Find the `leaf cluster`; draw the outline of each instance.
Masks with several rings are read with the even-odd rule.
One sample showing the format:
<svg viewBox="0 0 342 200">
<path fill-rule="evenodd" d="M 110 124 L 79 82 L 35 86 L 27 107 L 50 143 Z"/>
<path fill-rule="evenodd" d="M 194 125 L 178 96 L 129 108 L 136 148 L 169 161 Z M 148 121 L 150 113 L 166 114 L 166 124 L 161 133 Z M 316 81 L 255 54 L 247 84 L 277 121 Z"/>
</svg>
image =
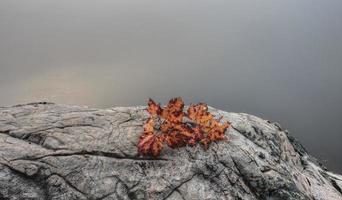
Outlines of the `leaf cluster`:
<svg viewBox="0 0 342 200">
<path fill-rule="evenodd" d="M 197 105 L 190 104 L 186 112 L 183 111 L 184 107 L 184 101 L 179 97 L 171 99 L 167 105 L 163 108 L 151 99 L 149 99 L 147 111 L 149 112 L 150 116 L 146 121 L 144 125 L 144 131 L 139 139 L 138 146 L 138 152 L 142 155 L 151 155 L 155 157 L 159 156 L 163 148 L 165 143 L 171 148 L 178 148 L 186 146 L 186 145 L 193 146 L 200 143 L 206 151 L 212 141 L 226 140 L 225 132 L 230 125 L 229 122 L 220 123 L 222 118 L 216 119 L 215 116 L 210 113 L 206 104 L 202 103 L 196 104 Z"/>
</svg>

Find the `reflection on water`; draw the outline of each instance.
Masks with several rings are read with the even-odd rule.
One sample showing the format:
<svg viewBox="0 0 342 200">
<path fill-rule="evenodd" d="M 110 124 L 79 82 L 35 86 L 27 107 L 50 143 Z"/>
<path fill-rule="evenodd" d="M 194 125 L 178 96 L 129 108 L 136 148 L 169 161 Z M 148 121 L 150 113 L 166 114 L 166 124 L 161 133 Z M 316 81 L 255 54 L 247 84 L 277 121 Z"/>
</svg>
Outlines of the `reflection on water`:
<svg viewBox="0 0 342 200">
<path fill-rule="evenodd" d="M 101 98 L 100 94 L 98 94 L 101 89 L 97 89 L 101 83 L 100 81 L 95 85 L 93 80 L 83 77 L 82 77 L 81 73 L 74 70 L 52 70 L 41 74 L 40 73 L 39 77 L 34 77 L 24 82 L 22 82 L 22 86 L 18 86 L 23 89 L 23 95 L 20 99 L 23 101 L 42 101 L 58 102 L 68 104 L 72 103 L 77 104 L 90 105 L 95 102 L 99 102 Z"/>
<path fill-rule="evenodd" d="M 145 104 L 149 96 L 164 103 L 171 97 L 182 96 L 187 103 L 203 101 L 214 107 L 229 111 L 251 113 L 273 121 L 277 121 L 290 130 L 313 154 L 326 162 L 331 169 L 342 172 L 341 144 L 342 140 L 342 56 L 342 1 L 317 2 L 292 0 L 280 2 L 269 0 L 260 2 L 252 1 L 188 1 L 176 0 L 168 2 L 153 1 L 96 1 L 84 0 L 48 2 L 43 0 L 21 1 L 1 0 L 0 8 L 0 105 L 10 105 L 35 101 L 49 101 L 67 104 L 78 104 L 96 107 L 125 106 Z"/>
</svg>

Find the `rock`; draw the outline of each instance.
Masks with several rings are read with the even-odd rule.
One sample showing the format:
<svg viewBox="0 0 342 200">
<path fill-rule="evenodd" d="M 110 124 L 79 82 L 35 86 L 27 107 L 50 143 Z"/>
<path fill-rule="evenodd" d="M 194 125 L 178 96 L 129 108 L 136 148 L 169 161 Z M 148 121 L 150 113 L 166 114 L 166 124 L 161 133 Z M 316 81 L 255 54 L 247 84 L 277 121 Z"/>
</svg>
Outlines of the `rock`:
<svg viewBox="0 0 342 200">
<path fill-rule="evenodd" d="M 251 115 L 240 113 L 230 113 L 210 108 L 215 115 L 231 122 L 233 127 L 227 130 L 228 141 L 213 143 L 206 152 L 199 146 L 182 148 L 174 150 L 165 147 L 159 158 L 142 157 L 137 154 L 137 142 L 142 129 L 142 125 L 148 116 L 145 107 L 116 107 L 108 109 L 92 109 L 87 107 L 60 105 L 49 103 L 34 103 L 9 107 L 0 107 L 0 199 L 63 199 L 67 200 L 78 199 L 100 199 L 104 200 L 117 199 L 185 199 L 189 200 L 224 199 L 310 199 L 342 200 L 342 176 L 325 170 L 323 166 L 307 153 L 300 143 L 292 137 L 276 123 L 275 124 Z"/>
</svg>

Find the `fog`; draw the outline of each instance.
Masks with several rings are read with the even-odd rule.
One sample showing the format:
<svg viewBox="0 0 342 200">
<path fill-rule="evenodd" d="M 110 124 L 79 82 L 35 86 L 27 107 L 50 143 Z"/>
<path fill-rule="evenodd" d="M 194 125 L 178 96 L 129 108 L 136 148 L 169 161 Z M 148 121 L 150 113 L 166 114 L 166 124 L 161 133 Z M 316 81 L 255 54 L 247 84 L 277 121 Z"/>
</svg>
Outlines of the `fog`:
<svg viewBox="0 0 342 200">
<path fill-rule="evenodd" d="M 174 0 L 170 1 L 150 0 L 117 0 L 111 1 L 71 0 L 28 0 L 22 1 L 0 0 L 0 106 L 6 106 L 35 101 L 49 101 L 58 103 L 84 105 L 101 108 L 116 106 L 145 105 L 148 98 L 152 97 L 159 102 L 166 103 L 169 98 L 180 96 L 188 103 L 205 102 L 216 108 L 232 112 L 245 112 L 278 122 L 293 135 L 299 139 L 309 152 L 320 159 L 331 169 L 342 173 L 342 0 L 317 1 L 311 0 L 293 0 L 281 1 L 267 0 L 257 1 L 249 0 L 223 1 L 215 0 Z"/>
</svg>

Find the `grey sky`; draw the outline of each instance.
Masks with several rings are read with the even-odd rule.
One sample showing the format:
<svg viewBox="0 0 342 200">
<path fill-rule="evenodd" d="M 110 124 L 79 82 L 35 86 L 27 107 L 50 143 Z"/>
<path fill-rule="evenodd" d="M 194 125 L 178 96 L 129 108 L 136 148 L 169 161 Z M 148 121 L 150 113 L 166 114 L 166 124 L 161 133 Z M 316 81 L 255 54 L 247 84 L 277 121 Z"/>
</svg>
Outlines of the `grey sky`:
<svg viewBox="0 0 342 200">
<path fill-rule="evenodd" d="M 279 122 L 301 141 L 311 153 L 327 163 L 328 167 L 342 173 L 342 0 L 288 0 L 284 1 L 266 0 L 259 1 L 251 0 L 222 1 L 216 0 L 174 0 L 170 1 L 152 0 L 116 0 L 112 1 L 74 0 L 28 0 L 22 1 L 0 0 L 0 105 L 10 105 L 33 101 L 44 100 L 70 104 L 82 104 L 98 107 L 122 106 L 146 104 L 148 96 L 165 103 L 170 97 L 181 96 L 189 103 L 203 101 L 217 108 L 235 112 L 245 112 Z"/>
</svg>

